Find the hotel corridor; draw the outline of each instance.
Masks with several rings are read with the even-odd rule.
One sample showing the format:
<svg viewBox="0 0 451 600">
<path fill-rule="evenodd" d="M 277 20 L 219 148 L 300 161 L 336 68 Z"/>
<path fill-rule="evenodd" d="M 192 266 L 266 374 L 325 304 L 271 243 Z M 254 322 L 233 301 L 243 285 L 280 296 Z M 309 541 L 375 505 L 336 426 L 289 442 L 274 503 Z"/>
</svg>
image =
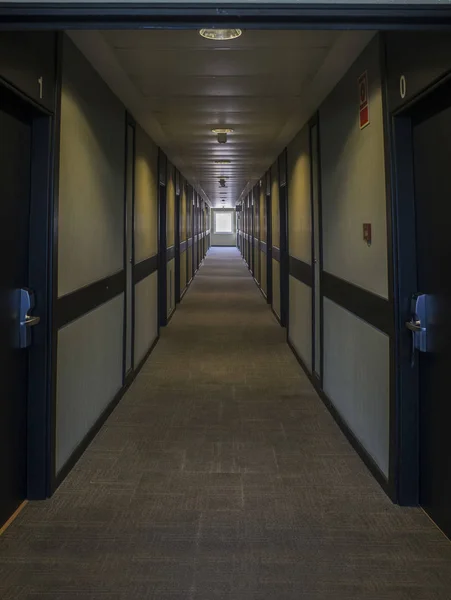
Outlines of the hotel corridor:
<svg viewBox="0 0 451 600">
<path fill-rule="evenodd" d="M 0 539 L 0 597 L 4 600 L 20 599 L 73 600 L 350 600 L 449 600 L 451 587 L 451 545 L 420 508 L 403 508 L 392 504 L 358 457 L 311 386 L 285 341 L 285 331 L 279 326 L 235 248 L 212 248 L 176 313 L 142 371 L 86 452 L 50 501 L 29 504 Z"/>
</svg>

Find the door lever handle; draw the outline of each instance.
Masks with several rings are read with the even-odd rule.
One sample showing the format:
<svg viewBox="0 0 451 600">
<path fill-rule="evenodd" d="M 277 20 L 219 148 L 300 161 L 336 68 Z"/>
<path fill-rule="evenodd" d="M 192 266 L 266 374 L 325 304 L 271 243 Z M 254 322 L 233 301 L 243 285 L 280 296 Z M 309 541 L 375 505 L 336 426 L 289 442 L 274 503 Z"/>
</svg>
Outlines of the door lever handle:
<svg viewBox="0 0 451 600">
<path fill-rule="evenodd" d="M 406 328 L 411 331 L 415 333 L 417 333 L 421 332 L 425 330 L 425 328 L 421 327 L 421 322 L 419 321 L 409 321 L 405 323 Z"/>
<path fill-rule="evenodd" d="M 24 321 L 25 326 L 30 327 L 37 325 L 40 323 L 40 317 L 38 316 L 32 316 L 26 315 L 25 322 Z"/>
</svg>

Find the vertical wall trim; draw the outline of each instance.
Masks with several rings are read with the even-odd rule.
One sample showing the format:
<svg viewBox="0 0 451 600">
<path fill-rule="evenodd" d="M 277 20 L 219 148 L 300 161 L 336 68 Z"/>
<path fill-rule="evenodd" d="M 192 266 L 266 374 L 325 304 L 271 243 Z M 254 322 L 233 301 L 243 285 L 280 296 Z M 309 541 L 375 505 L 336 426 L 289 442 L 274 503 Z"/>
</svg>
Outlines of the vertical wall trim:
<svg viewBox="0 0 451 600">
<path fill-rule="evenodd" d="M 55 107 L 55 116 L 53 122 L 53 163 L 52 167 L 53 189 L 51 205 L 52 215 L 52 230 L 50 242 L 51 246 L 50 258 L 52 278 L 51 287 L 51 316 L 49 320 L 51 331 L 51 377 L 49 394 L 50 398 L 50 410 L 48 444 L 48 470 L 47 495 L 51 496 L 57 487 L 56 472 L 56 439 L 57 381 L 57 361 L 58 339 L 57 319 L 58 283 L 58 246 L 59 224 L 59 189 L 60 167 L 61 121 L 62 77 L 63 53 L 63 46 L 64 32 L 58 32 L 57 37 L 56 64 Z"/>
<path fill-rule="evenodd" d="M 167 326 L 167 266 L 166 255 L 167 233 L 166 229 L 167 221 L 166 207 L 167 197 L 167 159 L 164 153 L 159 148 L 158 163 L 158 207 L 159 237 L 158 241 L 159 247 L 158 278 L 158 300 L 159 326 Z"/>
<path fill-rule="evenodd" d="M 136 155 L 136 123 L 129 113 L 125 111 L 125 139 L 124 186 L 123 233 L 123 266 L 125 278 L 124 285 L 124 312 L 123 335 L 123 385 L 125 385 L 127 379 L 131 378 L 134 368 L 135 323 L 135 286 L 133 278 L 133 271 L 135 263 L 135 177 Z M 130 125 L 133 129 L 133 140 L 131 181 L 132 197 L 132 203 L 131 218 L 132 222 L 131 233 L 132 238 L 131 243 L 132 265 L 131 263 L 132 275 L 132 290 L 130 299 L 127 298 L 128 285 L 127 284 L 127 263 L 128 259 L 127 250 L 127 192 L 128 182 L 127 178 L 128 160 L 128 129 Z M 127 340 L 129 333 L 127 330 L 127 313 L 129 300 L 131 303 L 131 363 L 130 371 L 126 373 L 126 362 Z"/>
<path fill-rule="evenodd" d="M 388 291 L 388 298 L 390 307 L 394 333 L 390 335 L 389 344 L 389 417 L 390 421 L 389 430 L 389 464 L 388 483 L 390 490 L 390 495 L 394 501 L 398 501 L 399 493 L 399 459 L 400 454 L 399 441 L 398 401 L 396 367 L 396 358 L 399 346 L 399 326 L 396 307 L 398 303 L 398 294 L 395 298 L 396 257 L 397 252 L 394 226 L 392 186 L 392 166 L 393 162 L 391 122 L 388 103 L 386 41 L 386 34 L 379 34 L 379 57 L 381 84 L 384 149 L 384 155 L 386 202 L 387 259 Z"/>
<path fill-rule="evenodd" d="M 288 335 L 289 295 L 289 275 L 288 252 L 288 209 L 287 211 L 288 197 L 287 168 L 287 148 L 285 148 L 279 157 L 278 161 L 279 179 L 279 229 L 280 241 L 279 245 L 280 249 L 280 322 L 283 327 L 287 327 L 287 335 Z"/>
<path fill-rule="evenodd" d="M 272 190 L 271 169 L 269 169 L 267 173 L 267 184 L 265 193 L 266 211 L 266 231 L 267 237 L 266 241 L 267 245 L 267 303 L 272 306 L 273 289 L 272 266 L 272 256 L 273 252 L 272 239 Z"/>
<path fill-rule="evenodd" d="M 181 238 L 180 234 L 181 220 L 180 216 L 181 214 L 181 201 L 182 193 L 181 195 L 180 175 L 178 170 L 176 170 L 175 209 L 174 213 L 175 222 L 174 226 L 175 230 L 175 236 L 174 240 L 175 246 L 175 271 L 174 269 L 175 277 L 175 302 L 176 304 L 180 302 L 180 250 Z"/>
</svg>

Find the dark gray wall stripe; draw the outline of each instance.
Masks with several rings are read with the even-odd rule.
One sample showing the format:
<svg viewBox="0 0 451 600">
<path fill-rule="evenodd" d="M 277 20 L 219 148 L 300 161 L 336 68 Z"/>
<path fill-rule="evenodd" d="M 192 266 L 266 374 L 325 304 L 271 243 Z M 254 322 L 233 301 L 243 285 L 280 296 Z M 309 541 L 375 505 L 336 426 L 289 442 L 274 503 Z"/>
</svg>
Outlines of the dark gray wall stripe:
<svg viewBox="0 0 451 600">
<path fill-rule="evenodd" d="M 266 255 L 267 251 L 267 243 L 264 241 L 260 241 L 260 247 L 261 251 L 263 251 Z"/>
<path fill-rule="evenodd" d="M 322 290 L 324 295 L 334 302 L 362 319 L 373 326 L 389 335 L 393 335 L 394 331 L 394 323 L 393 308 L 389 301 L 375 294 L 326 272 L 322 273 Z"/>
<path fill-rule="evenodd" d="M 188 241 L 184 241 L 180 243 L 180 253 L 182 253 L 186 251 L 188 246 Z"/>
<path fill-rule="evenodd" d="M 308 286 L 312 287 L 313 283 L 313 276 L 312 269 L 311 265 L 292 256 L 289 256 L 289 274 L 295 278 Z"/>
<path fill-rule="evenodd" d="M 174 245 L 166 249 L 166 258 L 167 262 L 168 262 L 175 258 L 175 247 Z"/>
<path fill-rule="evenodd" d="M 136 284 L 150 275 L 155 272 L 158 268 L 158 255 L 156 254 L 134 265 L 133 274 L 133 278 L 134 284 Z"/>
<path fill-rule="evenodd" d="M 113 298 L 123 292 L 125 288 L 125 272 L 122 270 L 105 278 L 58 298 L 56 310 L 56 319 L 57 327 L 60 328 L 69 323 L 77 319 Z"/>
<path fill-rule="evenodd" d="M 272 258 L 277 261 L 280 262 L 280 248 L 273 246 L 272 249 Z"/>
</svg>

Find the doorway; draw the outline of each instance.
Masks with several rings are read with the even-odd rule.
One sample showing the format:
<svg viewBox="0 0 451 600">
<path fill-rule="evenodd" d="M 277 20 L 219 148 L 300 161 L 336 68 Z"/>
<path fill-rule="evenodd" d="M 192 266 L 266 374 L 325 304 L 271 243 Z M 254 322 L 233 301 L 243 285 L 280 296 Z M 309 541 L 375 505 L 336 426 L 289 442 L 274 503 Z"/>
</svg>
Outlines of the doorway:
<svg viewBox="0 0 451 600">
<path fill-rule="evenodd" d="M 51 117 L 46 111 L 23 99 L 12 90 L 1 84 L 0 118 L 0 132 L 1 222 L 3 227 L 0 244 L 3 259 L 0 282 L 0 363 L 2 386 L 0 405 L 0 527 L 12 516 L 26 498 L 44 498 L 49 494 L 51 466 L 48 452 L 50 412 L 48 390 L 51 374 L 49 312 L 52 288 L 49 238 L 52 233 L 49 207 L 51 195 L 50 162 L 52 140 Z M 31 390 L 33 403 L 28 401 Z"/>
<path fill-rule="evenodd" d="M 451 405 L 449 401 L 448 376 L 451 363 L 451 324 L 449 318 L 449 305 L 451 298 L 451 286 L 449 274 L 451 247 L 448 224 L 451 218 L 449 159 L 451 152 L 451 84 L 449 80 L 426 95 L 412 107 L 395 118 L 395 134 L 398 198 L 398 224 L 400 239 L 400 260 L 405 260 L 409 254 L 412 265 L 400 273 L 400 305 L 401 350 L 404 354 L 401 360 L 401 399 L 409 397 L 410 404 L 416 408 L 417 419 L 407 416 L 405 421 L 414 432 L 411 447 L 414 451 L 417 443 L 417 466 L 410 470 L 410 475 L 418 481 L 418 502 L 446 535 L 451 538 L 451 443 L 449 424 L 451 417 Z"/>
</svg>

